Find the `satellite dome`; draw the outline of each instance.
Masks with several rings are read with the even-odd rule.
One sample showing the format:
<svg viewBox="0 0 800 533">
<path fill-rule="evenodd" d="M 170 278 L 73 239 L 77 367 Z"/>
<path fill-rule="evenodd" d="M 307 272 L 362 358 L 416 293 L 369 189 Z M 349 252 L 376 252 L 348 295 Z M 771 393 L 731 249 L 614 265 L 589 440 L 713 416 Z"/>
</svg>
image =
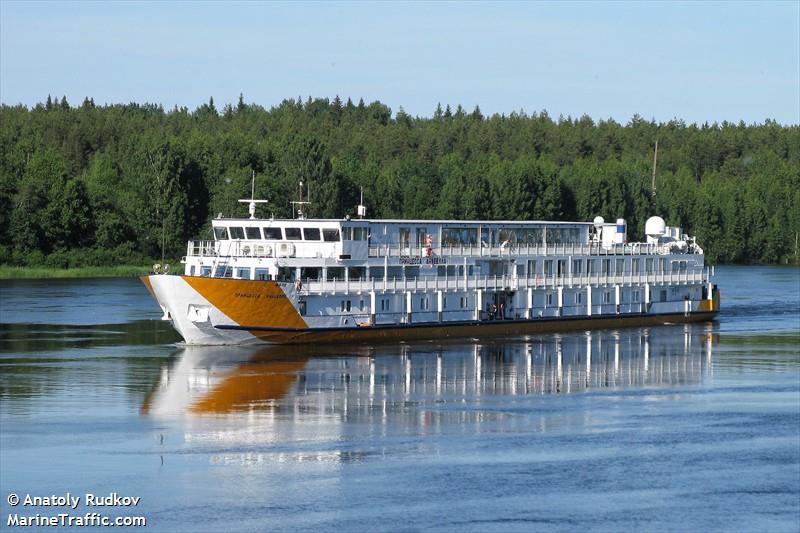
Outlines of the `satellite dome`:
<svg viewBox="0 0 800 533">
<path fill-rule="evenodd" d="M 601 216 L 596 216 L 593 221 L 594 225 L 598 227 L 603 225 L 605 222 L 603 217 Z"/>
<path fill-rule="evenodd" d="M 663 236 L 666 232 L 666 225 L 664 219 L 658 216 L 654 216 L 649 218 L 646 222 L 645 227 L 645 234 L 649 237 L 653 237 L 657 238 Z"/>
</svg>

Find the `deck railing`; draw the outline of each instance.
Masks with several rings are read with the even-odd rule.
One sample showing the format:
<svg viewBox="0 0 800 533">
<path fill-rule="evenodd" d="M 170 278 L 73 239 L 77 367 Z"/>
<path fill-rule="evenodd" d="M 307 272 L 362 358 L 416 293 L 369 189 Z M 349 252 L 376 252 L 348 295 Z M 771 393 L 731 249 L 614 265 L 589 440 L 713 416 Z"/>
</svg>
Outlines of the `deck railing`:
<svg viewBox="0 0 800 533">
<path fill-rule="evenodd" d="M 301 293 L 341 293 L 346 294 L 376 291 L 381 292 L 410 292 L 486 290 L 493 291 L 514 291 L 535 288 L 553 289 L 592 286 L 640 286 L 645 284 L 658 285 L 674 285 L 707 283 L 712 275 L 712 267 L 702 267 L 679 272 L 624 273 L 619 275 L 597 274 L 588 274 L 572 276 L 539 276 L 533 277 L 493 276 L 421 277 L 409 279 L 331 280 L 303 279 L 301 285 Z"/>
</svg>

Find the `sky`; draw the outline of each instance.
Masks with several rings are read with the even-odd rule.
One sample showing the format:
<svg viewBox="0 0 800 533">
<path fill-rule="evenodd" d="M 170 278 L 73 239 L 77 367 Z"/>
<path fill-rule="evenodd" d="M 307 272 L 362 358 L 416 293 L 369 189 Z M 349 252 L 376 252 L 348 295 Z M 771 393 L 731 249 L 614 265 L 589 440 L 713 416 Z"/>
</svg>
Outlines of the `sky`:
<svg viewBox="0 0 800 533">
<path fill-rule="evenodd" d="M 552 117 L 584 115 L 626 123 L 635 114 L 658 121 L 681 119 L 688 123 L 778 120 L 782 124 L 800 124 L 800 0 L 752 2 L 482 2 L 399 3 L 333 2 L 309 3 L 247 2 L 41 2 L 0 0 L 0 103 L 34 105 L 52 94 L 77 105 L 88 95 L 98 104 L 138 102 L 195 108 L 213 97 L 217 107 L 243 99 L 269 108 L 287 98 L 312 97 L 376 100 L 416 116 L 431 116 L 438 103 L 472 109 L 477 105 L 485 114 L 547 111 Z"/>
</svg>

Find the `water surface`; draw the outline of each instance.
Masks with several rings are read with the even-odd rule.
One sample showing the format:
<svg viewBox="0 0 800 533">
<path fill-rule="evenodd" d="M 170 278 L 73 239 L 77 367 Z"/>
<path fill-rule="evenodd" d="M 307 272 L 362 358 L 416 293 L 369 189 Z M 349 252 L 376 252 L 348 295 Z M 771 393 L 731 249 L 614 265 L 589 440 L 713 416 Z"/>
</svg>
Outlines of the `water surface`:
<svg viewBox="0 0 800 533">
<path fill-rule="evenodd" d="M 0 284 L 0 508 L 4 527 L 9 513 L 23 511 L 6 503 L 7 494 L 119 493 L 143 498 L 134 511 L 106 508 L 104 513 L 144 515 L 153 531 L 293 531 L 297 530 L 390 531 L 646 530 L 661 531 L 713 530 L 796 531 L 800 528 L 800 272 L 797 268 L 718 267 L 724 309 L 717 322 L 510 338 L 334 347 L 183 348 L 142 285 L 135 280 L 13 281 Z"/>
</svg>

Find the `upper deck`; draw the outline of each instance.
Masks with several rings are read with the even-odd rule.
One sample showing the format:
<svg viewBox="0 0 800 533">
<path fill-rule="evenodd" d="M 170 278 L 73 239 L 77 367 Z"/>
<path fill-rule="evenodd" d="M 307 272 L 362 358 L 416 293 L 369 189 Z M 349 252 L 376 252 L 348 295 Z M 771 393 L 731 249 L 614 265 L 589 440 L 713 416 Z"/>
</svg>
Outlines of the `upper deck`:
<svg viewBox="0 0 800 533">
<path fill-rule="evenodd" d="M 587 255 L 608 255 L 661 254 L 681 252 L 703 253 L 696 245 L 674 239 L 670 242 L 627 243 L 627 229 L 623 220 L 611 223 L 536 221 L 468 221 L 446 220 L 346 219 L 216 219 L 212 223 L 215 241 L 191 241 L 186 254 L 190 257 L 271 257 L 318 258 L 342 260 L 380 257 L 549 255 L 554 254 Z M 666 228 L 673 231 L 679 237 L 678 228 Z"/>
</svg>

